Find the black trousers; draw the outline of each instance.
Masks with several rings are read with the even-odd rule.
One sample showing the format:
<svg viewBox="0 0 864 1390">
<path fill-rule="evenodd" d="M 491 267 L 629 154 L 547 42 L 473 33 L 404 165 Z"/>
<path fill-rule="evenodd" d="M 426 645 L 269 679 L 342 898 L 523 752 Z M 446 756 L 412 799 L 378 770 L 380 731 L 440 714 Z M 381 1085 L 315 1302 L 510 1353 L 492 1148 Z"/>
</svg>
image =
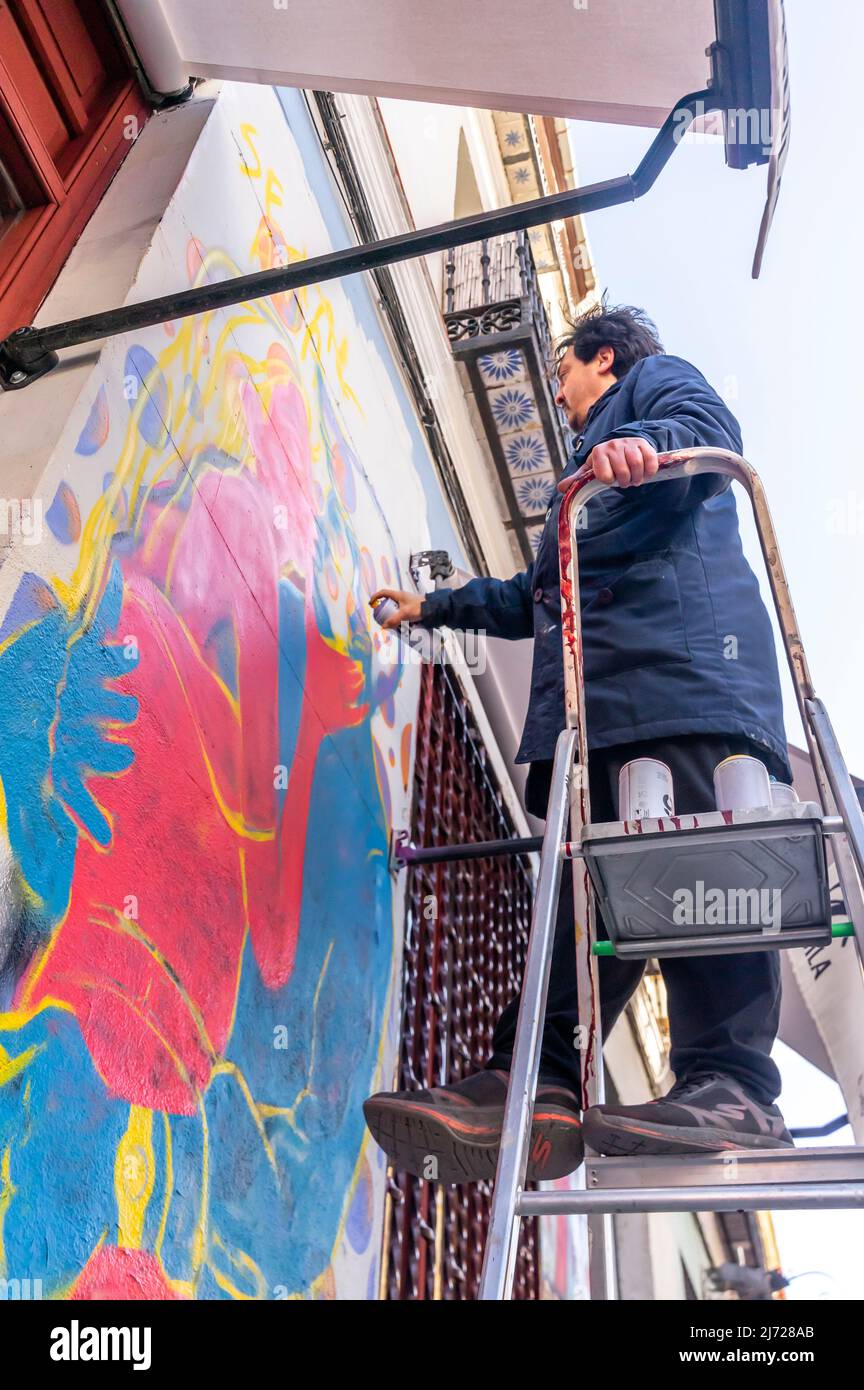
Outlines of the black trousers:
<svg viewBox="0 0 864 1390">
<path fill-rule="evenodd" d="M 668 998 L 671 1044 L 670 1066 L 678 1079 L 709 1068 L 735 1078 L 756 1100 L 770 1105 L 780 1093 L 782 1079 L 770 1053 L 778 1029 L 780 1005 L 780 965 L 777 951 L 659 960 Z M 684 814 L 714 809 L 713 771 L 718 761 L 737 752 L 759 757 L 776 776 L 780 773 L 769 752 L 741 736 L 686 735 L 670 740 L 651 740 L 594 751 L 589 757 L 589 787 L 592 821 L 618 820 L 618 773 L 623 764 L 637 757 L 654 757 L 668 764 L 672 771 L 676 812 Z M 578 1092 L 580 1082 L 579 1055 L 573 1043 L 577 1021 L 572 876 L 570 863 L 564 865 L 540 1065 L 541 1080 L 563 1083 Z M 642 978 L 645 961 L 598 957 L 602 1032 L 606 1038 Z M 493 1035 L 493 1051 L 485 1067 L 509 1069 L 515 1038 L 518 998 L 505 1008 Z M 535 814 L 546 815 L 552 763 L 532 763 L 526 795 L 528 806 Z M 605 926 L 597 913 L 597 938 L 608 939 Z"/>
</svg>

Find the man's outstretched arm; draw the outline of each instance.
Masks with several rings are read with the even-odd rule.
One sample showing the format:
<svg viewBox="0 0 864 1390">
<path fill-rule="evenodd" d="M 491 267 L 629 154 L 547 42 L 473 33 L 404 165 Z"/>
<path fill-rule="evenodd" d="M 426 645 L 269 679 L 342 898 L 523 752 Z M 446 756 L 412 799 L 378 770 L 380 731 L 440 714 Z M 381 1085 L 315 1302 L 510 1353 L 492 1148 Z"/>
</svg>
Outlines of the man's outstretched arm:
<svg viewBox="0 0 864 1390">
<path fill-rule="evenodd" d="M 387 589 L 378 590 L 369 601 L 373 604 L 383 597 L 389 597 L 398 603 L 397 611 L 382 625 L 386 628 L 398 628 L 402 622 L 414 622 L 428 628 L 446 626 L 458 630 L 484 631 L 488 636 L 514 640 L 533 636 L 533 563 L 528 569 L 507 580 L 476 578 L 457 589 L 439 589 L 425 596 Z"/>
</svg>

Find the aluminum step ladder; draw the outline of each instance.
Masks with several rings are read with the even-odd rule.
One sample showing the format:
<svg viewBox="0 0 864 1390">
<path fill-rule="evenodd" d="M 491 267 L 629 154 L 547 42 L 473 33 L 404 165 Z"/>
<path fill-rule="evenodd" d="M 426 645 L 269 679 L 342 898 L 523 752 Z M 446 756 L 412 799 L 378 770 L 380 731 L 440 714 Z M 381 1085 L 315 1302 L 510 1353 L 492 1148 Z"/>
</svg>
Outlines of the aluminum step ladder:
<svg viewBox="0 0 864 1390">
<path fill-rule="evenodd" d="M 479 1299 L 511 1298 L 521 1218 L 534 1215 L 577 1215 L 585 1222 L 590 1298 L 615 1298 L 612 1213 L 864 1207 L 864 1149 L 858 1147 L 728 1151 L 714 1155 L 608 1158 L 586 1150 L 579 1191 L 524 1191 L 561 877 L 568 859 L 573 869 L 578 1018 L 587 1040 L 581 1051 L 582 1109 L 604 1102 L 604 1088 L 597 955 L 605 952 L 640 957 L 777 949 L 828 942 L 832 937 L 826 851 L 830 844 L 861 963 L 864 959 L 864 817 L 828 717 L 812 686 L 766 499 L 759 477 L 743 458 L 726 451 L 698 448 L 661 456 L 659 472 L 643 486 L 719 472 L 742 484 L 750 498 L 821 801 L 740 813 L 716 812 L 629 823 L 591 824 L 589 804 L 577 545 L 578 517 L 587 503 L 608 485 L 581 471 L 560 507 L 559 527 L 566 724 L 556 748 Z M 680 887 L 699 880 L 738 888 L 744 880 L 782 889 L 780 921 L 765 925 L 677 926 L 669 909 L 669 874 Z M 599 898 L 610 943 L 595 941 L 594 898 Z"/>
</svg>

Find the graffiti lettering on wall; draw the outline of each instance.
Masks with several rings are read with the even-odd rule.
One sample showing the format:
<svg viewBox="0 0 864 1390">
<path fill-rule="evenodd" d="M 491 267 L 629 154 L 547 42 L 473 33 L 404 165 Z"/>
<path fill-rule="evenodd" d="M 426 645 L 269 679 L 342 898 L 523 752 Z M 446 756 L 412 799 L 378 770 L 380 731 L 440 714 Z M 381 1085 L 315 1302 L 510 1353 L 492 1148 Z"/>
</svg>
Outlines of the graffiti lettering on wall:
<svg viewBox="0 0 864 1390">
<path fill-rule="evenodd" d="M 156 328 L 102 361 L 101 382 L 58 477 L 44 524 L 67 558 L 66 571 L 22 572 L 0 625 L 0 1008 L 0 1278 L 42 1281 L 46 1296 L 146 1298 L 334 1296 L 334 1251 L 348 1251 L 374 1294 L 373 1190 L 382 1173 L 365 1146 L 361 1102 L 373 1087 L 387 1049 L 395 958 L 393 887 L 386 868 L 393 795 L 407 795 L 412 693 L 404 670 L 380 660 L 366 600 L 378 585 L 400 582 L 393 538 L 349 429 L 363 403 L 352 385 L 352 326 L 321 290 L 311 289 Z M 300 257 L 288 238 L 285 187 L 262 153 L 261 122 L 277 119 L 272 92 L 256 97 L 262 117 L 230 133 L 211 128 L 169 235 L 177 238 L 206 186 L 207 160 L 232 161 L 230 192 L 247 211 L 248 261 L 184 232 L 189 282 L 196 285 Z"/>
</svg>

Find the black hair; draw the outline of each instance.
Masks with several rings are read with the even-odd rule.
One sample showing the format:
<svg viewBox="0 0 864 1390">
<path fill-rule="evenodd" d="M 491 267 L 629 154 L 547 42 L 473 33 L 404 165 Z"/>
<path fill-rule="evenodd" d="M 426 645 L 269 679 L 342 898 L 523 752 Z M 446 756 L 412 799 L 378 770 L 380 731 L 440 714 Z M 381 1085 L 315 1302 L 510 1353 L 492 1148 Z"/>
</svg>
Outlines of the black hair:
<svg viewBox="0 0 864 1390">
<path fill-rule="evenodd" d="M 648 356 L 662 354 L 664 349 L 655 324 L 642 309 L 631 306 L 608 306 L 605 294 L 601 302 L 573 320 L 568 320 L 570 331 L 561 338 L 556 346 L 556 365 L 570 347 L 582 362 L 590 362 L 602 348 L 608 347 L 614 350 L 613 374 L 619 380 L 639 361 Z"/>
</svg>

